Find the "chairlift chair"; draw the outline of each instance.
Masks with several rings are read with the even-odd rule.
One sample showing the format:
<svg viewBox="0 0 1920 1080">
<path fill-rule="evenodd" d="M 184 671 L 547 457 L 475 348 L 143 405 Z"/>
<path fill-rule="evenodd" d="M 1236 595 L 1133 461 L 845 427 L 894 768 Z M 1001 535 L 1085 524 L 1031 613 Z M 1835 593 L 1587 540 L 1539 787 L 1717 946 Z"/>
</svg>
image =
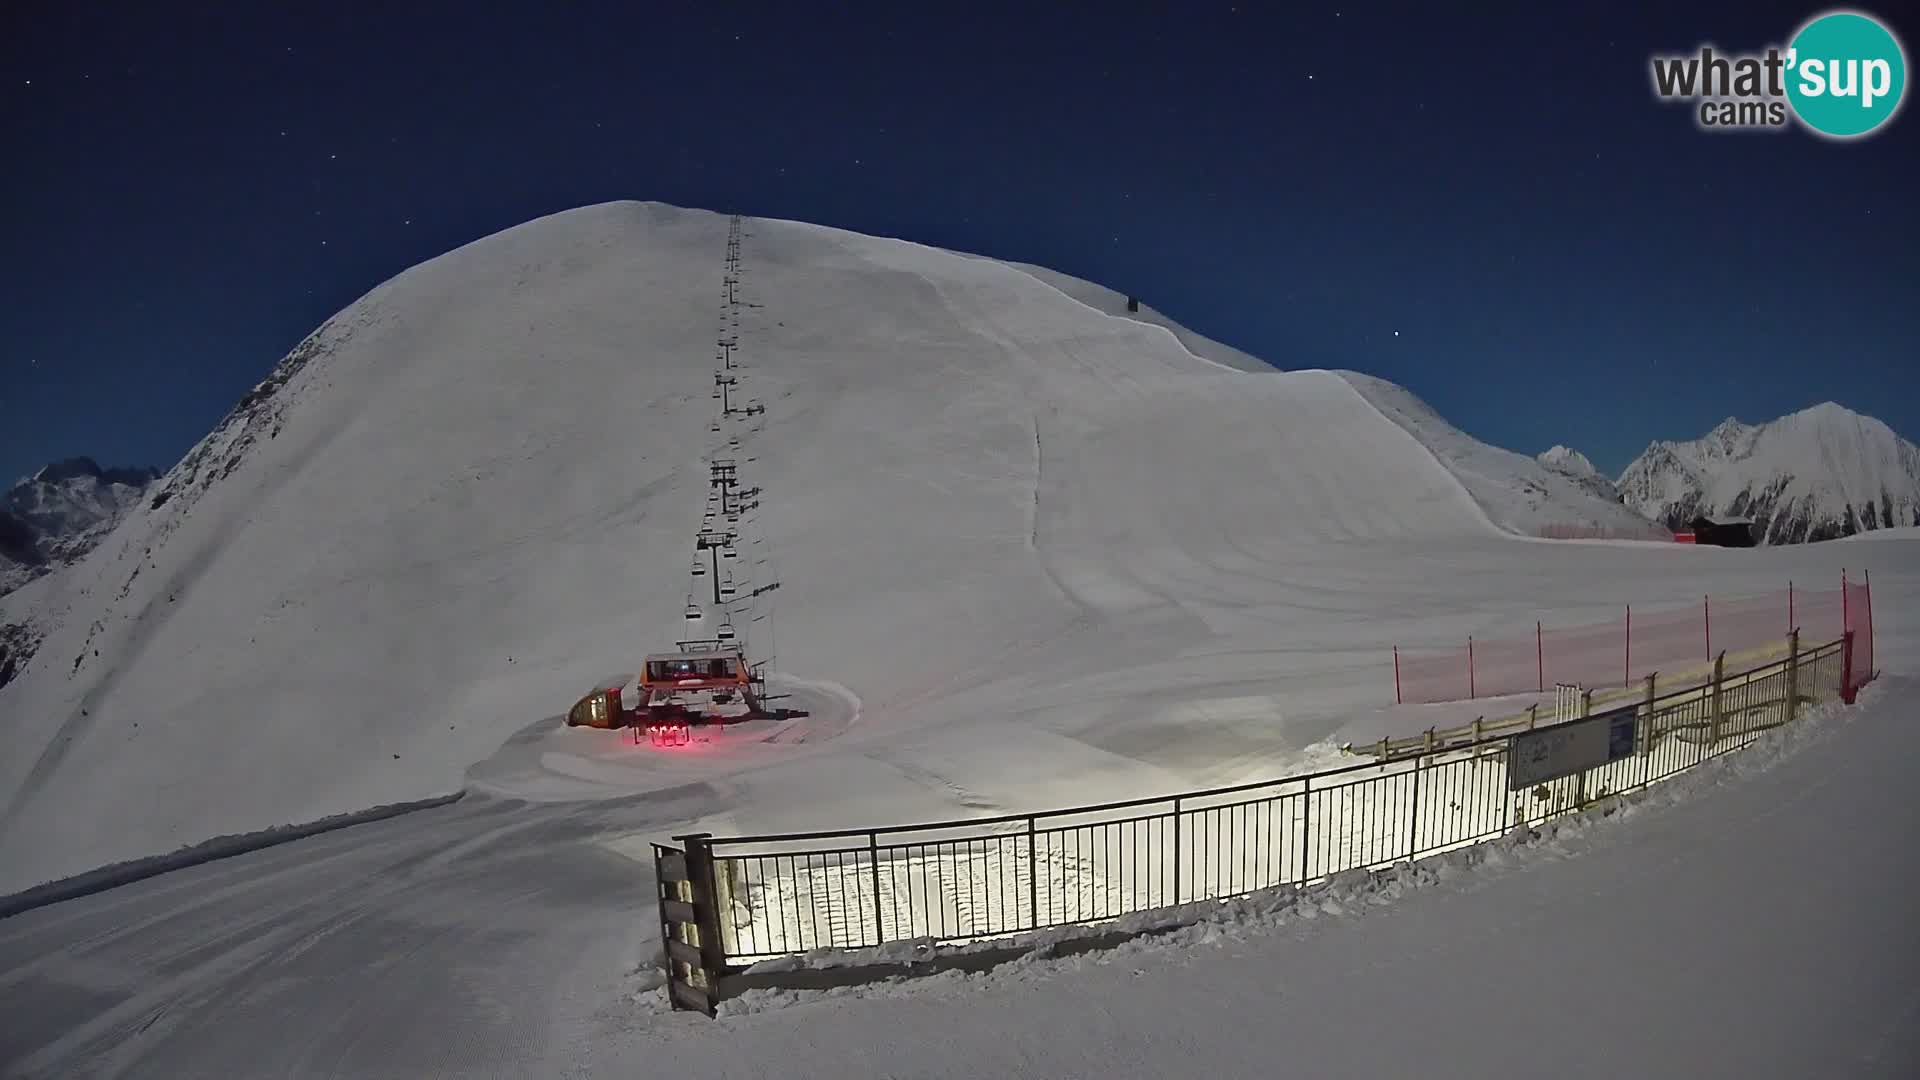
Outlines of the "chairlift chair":
<svg viewBox="0 0 1920 1080">
<path fill-rule="evenodd" d="M 736 633 L 730 621 L 720 623 L 715 632 L 716 639 L 723 641 L 730 641 L 736 639 Z"/>
<path fill-rule="evenodd" d="M 690 597 L 688 604 L 684 610 L 684 616 L 686 620 L 692 622 L 698 621 L 703 617 L 703 612 L 696 603 L 695 604 Z"/>
<path fill-rule="evenodd" d="M 719 595 L 723 600 L 731 598 L 735 596 L 737 591 L 734 583 L 729 575 L 721 581 L 719 589 Z"/>
<path fill-rule="evenodd" d="M 735 560 L 738 556 L 737 550 L 730 546 L 721 548 L 720 555 L 723 560 Z"/>
<path fill-rule="evenodd" d="M 691 562 L 691 574 L 696 577 L 704 576 L 707 571 L 706 563 L 696 555 L 695 559 Z"/>
</svg>

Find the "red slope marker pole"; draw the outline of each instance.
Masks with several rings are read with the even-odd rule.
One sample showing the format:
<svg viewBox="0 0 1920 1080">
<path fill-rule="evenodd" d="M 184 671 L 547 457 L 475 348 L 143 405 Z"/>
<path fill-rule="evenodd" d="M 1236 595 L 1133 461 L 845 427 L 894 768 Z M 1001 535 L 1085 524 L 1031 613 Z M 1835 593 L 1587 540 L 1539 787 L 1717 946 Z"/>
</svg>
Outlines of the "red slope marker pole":
<svg viewBox="0 0 1920 1080">
<path fill-rule="evenodd" d="M 1709 661 L 1713 658 L 1713 653 L 1711 642 L 1710 595 L 1703 597 L 1704 626 L 1705 630 L 1706 657 Z"/>
<path fill-rule="evenodd" d="M 1396 698 L 1396 705 L 1403 703 L 1401 684 L 1400 661 L 1396 644 L 1393 648 L 1394 671 Z"/>
<path fill-rule="evenodd" d="M 1789 625 L 1788 629 L 1790 634 L 1796 628 L 1795 611 L 1795 601 L 1794 584 L 1790 579 L 1789 586 Z"/>
<path fill-rule="evenodd" d="M 1475 683 L 1474 660 L 1473 638 L 1469 635 L 1468 644 L 1469 678 L 1470 699 L 1477 698 Z"/>
<path fill-rule="evenodd" d="M 1541 622 L 1536 621 L 1536 654 L 1537 676 L 1537 688 L 1538 692 L 1544 692 L 1544 670 Z"/>
<path fill-rule="evenodd" d="M 1623 669 L 1624 667 L 1623 685 L 1631 684 L 1631 607 L 1629 603 L 1626 607 L 1626 625 Z"/>
</svg>

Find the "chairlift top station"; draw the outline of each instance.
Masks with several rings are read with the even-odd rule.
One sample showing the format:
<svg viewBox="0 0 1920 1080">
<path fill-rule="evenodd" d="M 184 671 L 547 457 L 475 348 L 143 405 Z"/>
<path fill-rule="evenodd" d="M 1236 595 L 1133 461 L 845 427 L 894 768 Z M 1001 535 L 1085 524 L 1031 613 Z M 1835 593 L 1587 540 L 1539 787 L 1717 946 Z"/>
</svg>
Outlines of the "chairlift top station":
<svg viewBox="0 0 1920 1080">
<path fill-rule="evenodd" d="M 731 571 L 720 573 L 719 560 L 737 561 L 741 514 L 738 458 L 709 455 L 709 485 L 688 574 L 696 579 L 712 574 L 712 610 L 720 618 L 711 638 L 677 641 L 676 651 L 647 654 L 636 676 L 601 684 L 569 709 L 566 725 L 602 728 L 645 727 L 655 747 L 686 746 L 691 740 L 688 728 L 696 724 L 719 723 L 762 716 L 757 669 L 749 663 L 728 607 L 741 590 Z M 709 423 L 708 432 L 719 435 L 728 417 L 764 413 L 763 402 L 737 408 L 728 392 L 739 383 L 734 354 L 739 339 L 725 330 L 718 341 L 720 369 L 715 372 L 713 397 L 721 401 L 720 416 Z M 682 613 L 685 625 L 694 626 L 708 618 L 695 589 L 690 591 Z M 729 241 L 727 304 L 737 306 L 734 247 Z M 738 452 L 743 440 L 738 434 L 724 437 L 724 451 Z M 637 682 L 638 704 L 630 709 L 625 706 L 626 691 Z"/>
</svg>

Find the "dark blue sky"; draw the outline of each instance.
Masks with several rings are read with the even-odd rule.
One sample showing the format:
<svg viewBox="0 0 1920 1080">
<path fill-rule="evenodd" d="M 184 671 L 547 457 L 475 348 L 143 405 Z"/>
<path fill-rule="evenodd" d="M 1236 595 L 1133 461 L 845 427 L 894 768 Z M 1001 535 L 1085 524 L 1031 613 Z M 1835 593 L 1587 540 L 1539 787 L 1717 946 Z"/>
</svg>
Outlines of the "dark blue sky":
<svg viewBox="0 0 1920 1080">
<path fill-rule="evenodd" d="M 1760 421 L 1828 398 L 1881 417 L 1910 438 L 1920 433 L 1920 237 L 1913 109 L 1871 139 L 1840 145 L 1799 132 L 1712 136 L 1650 95 L 1647 56 L 1711 43 L 1735 51 L 1781 42 L 1818 7 L 1759 4 L 1332 5 L 1311 11 L 1224 4 L 1134 14 L 1120 5 L 865 5 L 835 14 L 802 4 L 259 5 L 32 3 L 0 11 L 0 126 L 6 245 L 0 275 L 0 478 L 76 453 L 124 464 L 170 465 L 310 328 L 388 276 L 464 242 L 556 209 L 624 197 L 806 220 L 1046 265 L 1139 295 L 1187 324 L 1287 367 L 1349 366 L 1405 384 L 1475 436 L 1530 453 L 1564 440 L 1614 472 L 1653 438 L 1695 437 L 1729 414 Z"/>
</svg>

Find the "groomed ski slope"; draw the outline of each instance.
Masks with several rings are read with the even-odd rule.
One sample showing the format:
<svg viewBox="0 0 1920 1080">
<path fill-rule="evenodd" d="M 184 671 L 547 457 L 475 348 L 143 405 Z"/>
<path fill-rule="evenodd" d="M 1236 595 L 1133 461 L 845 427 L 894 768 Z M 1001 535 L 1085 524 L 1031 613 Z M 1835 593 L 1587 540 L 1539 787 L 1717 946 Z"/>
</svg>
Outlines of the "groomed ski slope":
<svg viewBox="0 0 1920 1080">
<path fill-rule="evenodd" d="M 1388 697 L 1387 645 L 1453 641 L 1556 609 L 1572 622 L 1700 591 L 1776 588 L 1789 573 L 1837 578 L 1840 552 L 1761 553 L 1736 560 L 1666 547 L 1519 543 L 1497 528 L 1475 486 L 1442 463 L 1431 426 L 1396 424 L 1339 372 L 1247 372 L 1195 355 L 1168 328 L 1103 313 L 1017 267 L 793 222 L 748 221 L 738 315 L 741 394 L 767 411 L 714 435 L 714 340 L 723 327 L 723 216 L 623 202 L 558 214 L 469 245 L 388 281 L 321 328 L 273 393 L 261 395 L 161 483 L 167 500 L 144 508 L 46 596 L 37 617 L 54 627 L 31 668 L 0 694 L 0 892 L 219 836 L 461 789 L 473 767 L 490 794 L 577 798 L 715 784 L 702 821 L 712 829 L 820 827 L 1058 805 L 1275 773 Z M 743 528 L 743 633 L 790 685 L 812 685 L 839 713 L 804 739 L 672 756 L 622 749 L 615 734 L 554 730 L 553 718 L 596 680 L 687 634 L 681 619 L 710 456 L 736 435 L 745 481 L 764 490 Z M 1583 512 L 1548 502 L 1549 521 Z"/>
</svg>

